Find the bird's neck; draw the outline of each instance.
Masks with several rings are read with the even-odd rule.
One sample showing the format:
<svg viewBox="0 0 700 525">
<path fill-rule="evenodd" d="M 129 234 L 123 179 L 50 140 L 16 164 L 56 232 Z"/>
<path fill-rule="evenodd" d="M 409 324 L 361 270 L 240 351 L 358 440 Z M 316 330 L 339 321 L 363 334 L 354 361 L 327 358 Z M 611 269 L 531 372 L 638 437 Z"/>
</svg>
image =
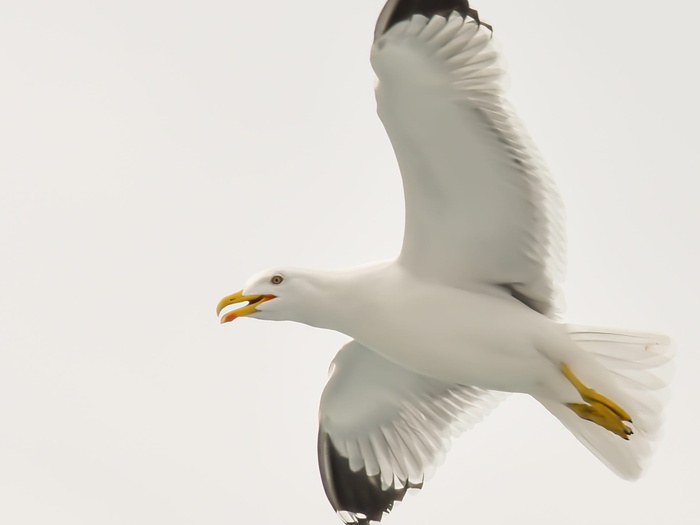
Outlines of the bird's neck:
<svg viewBox="0 0 700 525">
<path fill-rule="evenodd" d="M 306 314 L 302 322 L 317 327 L 333 330 L 353 336 L 351 328 L 359 321 L 372 315 L 373 307 L 376 298 L 381 292 L 382 285 L 386 283 L 386 269 L 389 263 L 381 262 L 373 264 L 339 271 L 331 271 L 317 272 L 315 276 L 315 297 L 312 302 L 314 306 Z"/>
</svg>

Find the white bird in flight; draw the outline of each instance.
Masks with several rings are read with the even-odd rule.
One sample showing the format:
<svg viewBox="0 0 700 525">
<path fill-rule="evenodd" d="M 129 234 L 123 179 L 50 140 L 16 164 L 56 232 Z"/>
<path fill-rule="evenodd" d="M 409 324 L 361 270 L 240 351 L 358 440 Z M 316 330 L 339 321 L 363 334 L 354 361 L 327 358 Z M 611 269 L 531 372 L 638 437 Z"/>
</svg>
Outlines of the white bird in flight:
<svg viewBox="0 0 700 525">
<path fill-rule="evenodd" d="M 533 396 L 614 472 L 625 479 L 637 479 L 645 468 L 659 430 L 669 382 L 672 353 L 669 338 L 658 334 L 567 325 L 557 321 L 559 290 L 564 271 L 563 207 L 545 165 L 504 96 L 497 52 L 492 41 L 492 27 L 482 22 L 466 0 L 388 0 L 378 19 L 370 59 L 378 78 L 376 89 L 377 110 L 392 143 L 402 175 L 406 206 L 404 242 L 398 258 L 341 271 L 314 271 L 295 268 L 274 268 L 251 277 L 241 291 L 223 298 L 216 309 L 223 323 L 244 316 L 268 320 L 290 320 L 342 332 L 354 339 L 337 353 L 320 403 L 318 449 L 320 472 L 328 499 L 345 524 L 378 522 L 410 488 L 421 488 L 426 475 L 443 457 L 451 437 L 477 423 L 510 391 Z"/>
</svg>

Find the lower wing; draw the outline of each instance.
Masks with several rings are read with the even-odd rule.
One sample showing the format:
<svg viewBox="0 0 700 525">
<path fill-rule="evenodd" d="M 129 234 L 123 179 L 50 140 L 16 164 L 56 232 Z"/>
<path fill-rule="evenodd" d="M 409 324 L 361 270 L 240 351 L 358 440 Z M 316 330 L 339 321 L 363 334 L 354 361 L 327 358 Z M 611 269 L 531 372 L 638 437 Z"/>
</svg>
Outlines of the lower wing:
<svg viewBox="0 0 700 525">
<path fill-rule="evenodd" d="M 451 438 L 472 427 L 495 407 L 506 394 L 472 387 L 446 383 L 415 373 L 397 365 L 357 342 L 351 341 L 339 351 L 331 366 L 330 377 L 322 395 L 319 413 L 319 465 L 324 488 L 331 504 L 345 523 L 367 523 L 380 520 L 383 514 L 390 511 L 394 502 L 402 499 L 409 488 L 421 488 L 425 478 L 441 461 L 449 447 Z"/>
</svg>

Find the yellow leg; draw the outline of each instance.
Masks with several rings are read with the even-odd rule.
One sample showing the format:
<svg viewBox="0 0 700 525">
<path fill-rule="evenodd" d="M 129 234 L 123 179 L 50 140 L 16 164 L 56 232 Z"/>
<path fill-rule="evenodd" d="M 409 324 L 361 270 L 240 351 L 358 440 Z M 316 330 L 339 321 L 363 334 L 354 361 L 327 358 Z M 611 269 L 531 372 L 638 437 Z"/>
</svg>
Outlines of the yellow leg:
<svg viewBox="0 0 700 525">
<path fill-rule="evenodd" d="M 585 385 L 579 380 L 565 363 L 561 363 L 560 368 L 564 375 L 578 391 L 582 399 L 587 403 L 568 403 L 567 406 L 583 419 L 591 421 L 616 434 L 624 439 L 629 439 L 629 435 L 633 433 L 631 428 L 623 423 L 625 421 L 632 422 L 630 415 L 618 405 L 611 400 Z"/>
</svg>

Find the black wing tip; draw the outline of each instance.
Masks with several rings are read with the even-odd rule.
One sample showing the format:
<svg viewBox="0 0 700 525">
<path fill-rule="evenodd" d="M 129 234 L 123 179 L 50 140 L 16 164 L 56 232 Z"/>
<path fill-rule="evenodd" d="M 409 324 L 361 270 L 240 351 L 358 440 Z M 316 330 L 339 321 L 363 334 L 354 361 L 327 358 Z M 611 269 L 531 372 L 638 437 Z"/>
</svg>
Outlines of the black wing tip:
<svg viewBox="0 0 700 525">
<path fill-rule="evenodd" d="M 329 434 L 320 429 L 318 436 L 318 458 L 323 487 L 329 501 L 344 522 L 359 525 L 369 525 L 373 522 L 379 522 L 384 514 L 388 514 L 396 501 L 402 501 L 409 488 L 420 489 L 423 483 L 415 484 L 407 482 L 405 487 L 382 489 L 380 475 L 368 476 L 364 469 L 354 473 L 350 468 L 349 460 L 341 455 L 333 444 Z"/>
<path fill-rule="evenodd" d="M 470 17 L 479 25 L 482 25 L 493 32 L 493 27 L 489 24 L 481 21 L 477 10 L 471 8 L 468 0 L 388 0 L 379 16 L 375 30 L 375 39 L 384 34 L 396 24 L 410 18 L 417 13 L 430 18 L 436 15 L 448 17 L 452 12 L 458 12 L 463 18 Z"/>
<path fill-rule="evenodd" d="M 474 19 L 478 26 L 483 26 L 487 28 L 492 34 L 493 32 L 493 27 L 491 24 L 481 21 L 478 11 L 474 9 L 469 8 L 468 11 L 467 15 L 472 18 Z"/>
</svg>

